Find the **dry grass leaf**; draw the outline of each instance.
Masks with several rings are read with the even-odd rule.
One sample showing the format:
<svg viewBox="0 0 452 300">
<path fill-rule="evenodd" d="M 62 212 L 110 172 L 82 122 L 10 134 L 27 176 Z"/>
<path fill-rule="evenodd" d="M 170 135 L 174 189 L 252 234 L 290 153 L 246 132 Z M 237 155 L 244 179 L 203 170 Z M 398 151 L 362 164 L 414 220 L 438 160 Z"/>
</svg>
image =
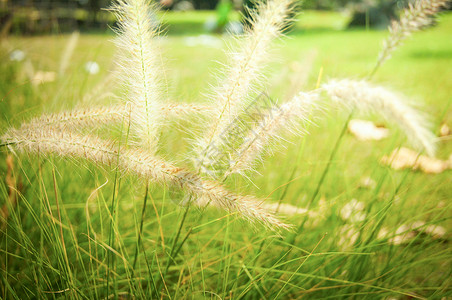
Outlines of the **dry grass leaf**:
<svg viewBox="0 0 452 300">
<path fill-rule="evenodd" d="M 353 134 L 357 139 L 361 141 L 378 140 L 385 138 L 389 135 L 389 131 L 387 128 L 381 127 L 376 126 L 373 122 L 364 120 L 354 119 L 349 122 L 348 127 L 349 132 Z"/>
<path fill-rule="evenodd" d="M 366 219 L 366 213 L 364 212 L 365 208 L 365 204 L 362 202 L 355 199 L 353 199 L 345 205 L 343 207 L 340 211 L 340 215 L 341 217 L 344 221 L 348 221 L 352 223 L 356 223 L 361 222 Z"/>
<path fill-rule="evenodd" d="M 56 78 L 56 74 L 55 72 L 39 71 L 38 71 L 34 74 L 33 79 L 33 84 L 36 85 L 37 85 L 49 82 L 54 82 Z"/>
<path fill-rule="evenodd" d="M 395 236 L 389 239 L 388 241 L 390 244 L 397 245 L 407 243 L 413 239 L 417 236 L 417 232 L 412 230 L 411 226 L 406 225 L 402 225 L 395 231 Z"/>
<path fill-rule="evenodd" d="M 377 184 L 375 180 L 370 177 L 366 176 L 368 177 L 363 177 L 360 179 L 359 186 L 360 188 L 373 189 L 375 188 Z"/>
<path fill-rule="evenodd" d="M 440 128 L 439 135 L 441 137 L 443 137 L 451 135 L 451 131 L 449 127 L 446 123 L 443 123 Z"/>
<path fill-rule="evenodd" d="M 345 251 L 349 251 L 354 248 L 353 247 L 354 243 L 356 242 L 358 238 L 360 233 L 359 230 L 352 225 L 348 224 L 346 224 L 339 228 L 338 233 L 339 238 L 337 242 L 337 243 L 341 250 Z"/>
<path fill-rule="evenodd" d="M 385 156 L 381 159 L 381 163 L 387 165 L 396 170 L 400 170 L 409 168 L 415 170 L 420 170 L 423 172 L 430 174 L 437 174 L 449 169 L 451 165 L 450 161 L 445 161 L 438 159 L 422 155 L 410 149 L 402 147 L 403 148 L 395 149 L 389 156 Z"/>
<path fill-rule="evenodd" d="M 381 228 L 380 232 L 378 234 L 378 239 L 383 239 L 393 236 L 388 239 L 388 243 L 395 245 L 399 245 L 408 243 L 419 235 L 419 233 L 423 233 L 430 236 L 435 239 L 443 239 L 447 232 L 445 228 L 441 226 L 437 225 L 432 225 L 424 226 L 427 224 L 423 221 L 417 221 L 410 224 L 404 224 L 398 227 L 396 231 L 392 235 L 386 227 Z"/>
<path fill-rule="evenodd" d="M 263 203 L 261 206 L 270 211 L 274 211 L 280 213 L 290 216 L 301 214 L 305 214 L 309 212 L 306 208 L 298 207 L 290 204 L 273 202 L 271 203 Z"/>
</svg>

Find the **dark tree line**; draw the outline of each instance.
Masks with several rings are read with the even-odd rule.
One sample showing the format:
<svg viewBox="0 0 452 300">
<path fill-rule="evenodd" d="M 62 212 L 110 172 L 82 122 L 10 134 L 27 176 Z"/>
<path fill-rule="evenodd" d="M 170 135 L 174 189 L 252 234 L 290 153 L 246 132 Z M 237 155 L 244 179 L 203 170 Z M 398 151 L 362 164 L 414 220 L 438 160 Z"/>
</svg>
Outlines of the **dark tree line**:
<svg viewBox="0 0 452 300">
<path fill-rule="evenodd" d="M 106 28 L 112 21 L 102 9 L 111 6 L 112 0 L 2 0 L 0 4 L 0 28 L 5 31 L 24 33 L 55 32 L 87 28 Z M 303 9 L 313 9 L 336 10 L 347 8 L 354 12 L 349 26 L 367 26 L 384 28 L 388 26 L 390 20 L 397 18 L 397 10 L 406 6 L 408 2 L 412 0 L 300 0 L 294 0 L 299 2 Z M 174 9 L 181 1 L 190 2 L 193 9 L 218 9 L 218 4 L 226 2 L 241 10 L 247 17 L 247 12 L 244 7 L 254 7 L 257 1 L 261 2 L 266 0 L 152 0 L 161 2 L 163 9 Z M 44 17 L 38 21 L 28 20 L 26 16 L 14 13 L 25 7 L 40 11 Z M 74 9 L 81 9 L 85 12 L 83 17 L 75 16 Z M 237 7 L 238 3 L 242 3 L 242 7 Z M 53 12 L 59 8 L 59 13 Z"/>
</svg>

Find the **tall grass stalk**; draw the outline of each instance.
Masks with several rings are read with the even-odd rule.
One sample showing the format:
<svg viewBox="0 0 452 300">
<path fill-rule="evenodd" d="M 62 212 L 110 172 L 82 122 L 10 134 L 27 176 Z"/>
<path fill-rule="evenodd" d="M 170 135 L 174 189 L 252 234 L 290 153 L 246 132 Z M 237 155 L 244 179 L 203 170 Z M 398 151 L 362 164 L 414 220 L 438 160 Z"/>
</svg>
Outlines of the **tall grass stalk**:
<svg viewBox="0 0 452 300">
<path fill-rule="evenodd" d="M 133 279 L 134 277 L 134 272 L 138 258 L 139 250 L 141 245 L 143 228 L 145 213 L 145 211 L 147 204 L 149 185 L 147 184 L 146 186 L 145 193 L 142 210 L 141 211 L 141 217 L 138 234 L 137 243 L 134 258 L 131 278 Z"/>
</svg>

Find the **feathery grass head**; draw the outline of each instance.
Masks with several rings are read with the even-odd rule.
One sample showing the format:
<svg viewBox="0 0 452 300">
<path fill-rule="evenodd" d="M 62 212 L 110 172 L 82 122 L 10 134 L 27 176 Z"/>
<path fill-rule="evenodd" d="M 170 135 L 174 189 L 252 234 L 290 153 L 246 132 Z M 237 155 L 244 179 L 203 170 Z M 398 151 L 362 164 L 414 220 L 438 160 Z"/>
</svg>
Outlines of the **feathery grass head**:
<svg viewBox="0 0 452 300">
<path fill-rule="evenodd" d="M 121 78 L 127 85 L 128 95 L 128 99 L 132 104 L 133 109 L 131 115 L 131 128 L 137 135 L 141 141 L 141 145 L 151 151 L 156 151 L 158 138 L 159 126 L 162 120 L 159 108 L 163 96 L 161 79 L 162 69 L 159 59 L 160 57 L 158 48 L 155 42 L 155 38 L 158 34 L 158 26 L 156 23 L 155 5 L 146 0 L 117 0 L 112 9 L 115 13 L 119 21 L 118 36 L 115 42 L 119 50 L 119 55 L 118 55 Z"/>
<path fill-rule="evenodd" d="M 379 55 L 377 62 L 371 75 L 371 77 L 383 63 L 391 57 L 393 51 L 408 37 L 414 32 L 419 30 L 432 23 L 432 17 L 438 13 L 442 7 L 446 6 L 449 0 L 418 0 L 413 4 L 409 4 L 408 8 L 404 10 L 399 21 L 393 21 L 389 28 L 390 36 L 384 41 L 383 48 Z"/>
<path fill-rule="evenodd" d="M 44 114 L 29 121 L 22 124 L 19 130 L 28 130 L 32 131 L 42 129 L 42 128 L 63 130 L 80 131 L 87 128 L 98 128 L 104 125 L 108 125 L 117 124 L 125 120 L 130 121 L 131 107 L 127 104 L 118 104 L 110 106 L 101 106 L 82 109 L 74 109 L 70 111 L 50 114 Z M 159 112 L 166 120 L 177 120 L 189 118 L 194 115 L 200 115 L 205 114 L 212 110 L 211 107 L 204 105 L 177 103 L 166 103 L 166 105 L 162 105 L 158 107 Z"/>
<path fill-rule="evenodd" d="M 116 142 L 101 139 L 95 136 L 81 135 L 65 130 L 55 130 L 51 128 L 41 128 L 32 130 L 26 129 L 11 129 L 0 138 L 1 142 L 11 148 L 25 153 L 39 153 L 45 155 L 57 155 L 64 157 L 82 158 L 99 165 L 115 167 L 121 172 L 131 174 L 159 184 L 168 184 L 184 190 L 195 197 L 195 202 L 211 204 L 252 222 L 258 222 L 273 230 L 288 229 L 292 227 L 280 221 L 271 213 L 264 208 L 257 199 L 251 196 L 244 196 L 230 192 L 222 184 L 212 181 L 206 181 L 194 173 L 176 166 L 157 157 L 153 153 L 141 148 L 130 148 L 119 147 Z"/>
<path fill-rule="evenodd" d="M 196 141 L 195 148 L 195 153 L 198 153 L 198 165 L 209 167 L 209 161 L 206 159 L 208 148 L 213 145 L 218 148 L 222 148 L 224 142 L 220 136 L 231 124 L 248 102 L 251 101 L 250 97 L 256 89 L 256 87 L 262 79 L 261 71 L 268 60 L 268 53 L 269 47 L 272 41 L 281 34 L 281 31 L 287 23 L 288 14 L 293 4 L 294 0 L 269 0 L 258 5 L 257 10 L 252 12 L 252 27 L 248 28 L 246 32 L 239 42 L 239 48 L 226 54 L 230 65 L 224 70 L 225 76 L 221 81 L 219 86 L 215 88 L 212 95 L 213 103 L 216 110 L 213 114 L 214 118 L 203 136 Z"/>
<path fill-rule="evenodd" d="M 416 147 L 424 150 L 428 155 L 433 156 L 436 148 L 435 144 L 436 138 L 429 128 L 430 124 L 422 114 L 407 104 L 403 97 L 382 87 L 372 85 L 365 81 L 356 81 L 348 79 L 341 80 L 331 80 L 321 86 L 331 99 L 343 105 L 358 109 L 359 111 L 377 113 L 385 118 L 389 121 L 396 123 L 412 144 Z"/>
<path fill-rule="evenodd" d="M 29 121 L 21 125 L 20 130 L 29 130 L 31 131 L 40 130 L 44 128 L 78 131 L 85 128 L 92 128 L 99 127 L 103 125 L 119 123 L 129 116 L 130 107 L 129 109 L 124 105 L 117 105 L 113 106 L 102 106 L 83 109 L 75 109 L 70 111 L 51 114 L 44 114 Z"/>
<path fill-rule="evenodd" d="M 168 119 L 183 119 L 195 115 L 210 115 L 213 110 L 214 110 L 212 106 L 200 104 L 188 103 L 176 103 L 166 102 L 165 104 L 161 105 L 160 109 L 162 114 Z"/>
<path fill-rule="evenodd" d="M 290 101 L 283 104 L 279 107 L 276 106 L 257 123 L 246 138 L 231 160 L 231 163 L 224 176 L 235 173 L 243 174 L 245 171 L 253 169 L 253 167 L 268 147 L 271 142 L 278 139 L 280 135 L 290 132 L 302 132 L 302 128 L 311 120 L 313 112 L 317 106 L 319 94 L 317 92 L 309 93 L 301 92 Z"/>
</svg>

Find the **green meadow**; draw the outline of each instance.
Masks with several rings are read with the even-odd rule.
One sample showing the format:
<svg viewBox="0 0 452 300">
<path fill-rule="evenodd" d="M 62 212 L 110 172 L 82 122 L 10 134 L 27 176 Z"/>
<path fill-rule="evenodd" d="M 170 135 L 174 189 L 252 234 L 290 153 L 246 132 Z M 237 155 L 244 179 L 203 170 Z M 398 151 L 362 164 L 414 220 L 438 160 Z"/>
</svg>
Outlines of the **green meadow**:
<svg viewBox="0 0 452 300">
<path fill-rule="evenodd" d="M 286 141 L 273 146 L 256 169 L 245 177 L 233 175 L 225 183 L 230 190 L 255 195 L 266 201 L 306 208 L 307 212 L 277 214 L 295 227 L 293 231 L 274 232 L 213 207 L 201 208 L 182 204 L 183 193 L 166 186 L 147 183 L 133 176 L 120 174 L 114 167 L 98 166 L 80 159 L 12 152 L 2 146 L 0 154 L 0 273 L 0 299 L 66 298 L 73 299 L 132 299 L 136 298 L 195 299 L 447 299 L 452 297 L 451 205 L 452 193 L 452 169 L 436 174 L 427 174 L 419 170 L 395 170 L 381 163 L 381 158 L 401 146 L 409 147 L 404 136 L 393 123 L 372 115 L 353 114 L 352 118 L 371 120 L 390 129 L 390 136 L 380 141 L 360 141 L 344 129 L 351 114 L 325 101 L 306 133 L 283 135 Z M 114 32 L 81 33 L 64 75 L 58 76 L 62 56 L 71 35 L 11 36 L 2 41 L 0 72 L 0 135 L 10 128 L 41 114 L 119 102 L 126 96 L 116 78 L 110 85 L 105 80 L 115 68 Z M 346 29 L 347 16 L 338 13 L 306 11 L 300 14 L 298 20 L 271 51 L 272 63 L 265 69 L 266 81 L 259 89 L 279 104 L 287 101 L 294 91 L 307 91 L 332 78 L 364 79 L 372 69 L 388 32 L 362 28 Z M 403 94 L 430 118 L 433 131 L 438 134 L 443 123 L 452 128 L 452 13 L 439 16 L 437 24 L 411 36 L 376 73 L 372 82 Z M 220 69 L 225 60 L 224 50 L 235 41 L 228 35 L 205 35 L 203 24 L 213 14 L 209 12 L 168 13 L 162 14 L 163 34 L 158 40 L 165 68 L 160 75 L 168 87 L 165 96 L 173 102 L 206 103 L 212 86 L 223 78 Z M 194 118 L 166 124 L 160 140 L 159 155 L 181 166 L 190 166 L 191 142 L 205 128 L 206 119 Z M 452 153 L 451 134 L 439 138 L 437 158 L 447 161 Z M 55 80 L 29 79 L 30 67 L 33 73 L 55 72 Z M 344 210 L 354 199 L 362 204 L 345 219 Z M 23 61 L 10 61 L 13 49 L 21 49 L 26 55 Z M 91 61 L 99 65 L 99 73 L 89 74 L 84 67 Z M 105 129 L 119 136 L 125 126 Z"/>
</svg>

